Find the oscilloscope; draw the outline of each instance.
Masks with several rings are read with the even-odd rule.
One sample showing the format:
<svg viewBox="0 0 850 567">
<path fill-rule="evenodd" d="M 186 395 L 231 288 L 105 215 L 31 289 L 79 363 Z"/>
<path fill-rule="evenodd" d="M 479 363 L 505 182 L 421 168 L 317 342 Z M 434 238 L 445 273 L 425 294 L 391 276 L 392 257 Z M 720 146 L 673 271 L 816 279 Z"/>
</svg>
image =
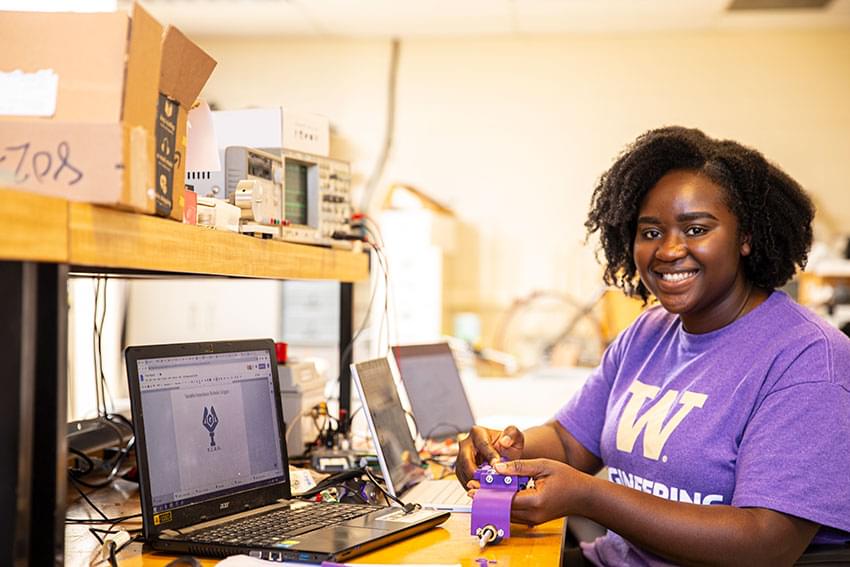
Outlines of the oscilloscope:
<svg viewBox="0 0 850 567">
<path fill-rule="evenodd" d="M 224 175 L 225 197 L 242 209 L 246 229 L 241 232 L 264 233 L 286 241 L 309 244 L 328 245 L 344 242 L 333 238 L 333 234 L 351 234 L 350 222 L 352 211 L 351 196 L 350 166 L 346 161 L 289 150 L 262 150 L 240 146 L 232 146 L 225 149 L 225 170 Z"/>
</svg>

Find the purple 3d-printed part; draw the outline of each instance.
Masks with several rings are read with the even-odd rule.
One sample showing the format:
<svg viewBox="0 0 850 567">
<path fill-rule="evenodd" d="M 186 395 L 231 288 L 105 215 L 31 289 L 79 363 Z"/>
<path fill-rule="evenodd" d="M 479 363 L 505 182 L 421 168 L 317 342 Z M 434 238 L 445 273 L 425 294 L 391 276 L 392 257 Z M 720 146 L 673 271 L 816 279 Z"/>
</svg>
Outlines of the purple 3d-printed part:
<svg viewBox="0 0 850 567">
<path fill-rule="evenodd" d="M 510 537 L 510 519 L 511 505 L 515 492 L 504 490 L 479 490 L 473 499 L 471 519 L 471 535 L 480 536 L 480 530 L 489 525 L 496 531 L 496 541 Z"/>
<path fill-rule="evenodd" d="M 512 500 L 517 490 L 524 489 L 528 482 L 528 477 L 513 475 L 499 475 L 491 465 L 483 465 L 474 473 L 473 478 L 479 481 L 480 487 L 473 499 L 470 530 L 470 534 L 480 537 L 484 528 L 488 526 L 494 530 L 496 537 L 490 541 L 497 542 L 510 536 L 510 517 Z"/>
<path fill-rule="evenodd" d="M 481 489 L 488 489 L 507 490 L 514 492 L 525 488 L 530 478 L 526 476 L 510 475 L 504 475 L 497 473 L 491 465 L 485 464 L 479 467 L 473 474 L 473 478 L 479 481 Z"/>
</svg>

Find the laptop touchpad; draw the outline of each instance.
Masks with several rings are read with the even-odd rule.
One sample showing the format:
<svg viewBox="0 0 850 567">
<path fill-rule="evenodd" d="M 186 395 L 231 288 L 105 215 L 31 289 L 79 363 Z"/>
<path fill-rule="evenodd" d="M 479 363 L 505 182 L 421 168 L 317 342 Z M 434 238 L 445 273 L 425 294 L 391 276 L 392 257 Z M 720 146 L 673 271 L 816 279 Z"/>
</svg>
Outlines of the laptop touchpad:
<svg viewBox="0 0 850 567">
<path fill-rule="evenodd" d="M 297 549 L 307 549 L 318 552 L 326 551 L 332 553 L 366 541 L 371 541 L 375 539 L 376 532 L 384 531 L 377 528 L 369 528 L 346 525 L 338 525 L 322 528 L 295 538 L 299 542 L 292 548 Z"/>
</svg>

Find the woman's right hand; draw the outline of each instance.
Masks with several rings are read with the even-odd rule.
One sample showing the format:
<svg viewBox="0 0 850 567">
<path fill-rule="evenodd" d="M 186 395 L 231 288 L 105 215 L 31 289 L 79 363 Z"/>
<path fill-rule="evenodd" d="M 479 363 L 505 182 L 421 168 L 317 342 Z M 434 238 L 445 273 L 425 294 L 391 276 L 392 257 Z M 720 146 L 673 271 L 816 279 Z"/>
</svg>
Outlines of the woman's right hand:
<svg viewBox="0 0 850 567">
<path fill-rule="evenodd" d="M 503 459 L 514 460 L 521 458 L 524 445 L 524 437 L 522 432 L 514 426 L 509 426 L 502 431 L 474 426 L 467 437 L 460 442 L 455 471 L 459 481 L 465 488 L 475 488 L 468 485 L 475 471 L 480 465 L 486 463 L 493 464 Z"/>
</svg>

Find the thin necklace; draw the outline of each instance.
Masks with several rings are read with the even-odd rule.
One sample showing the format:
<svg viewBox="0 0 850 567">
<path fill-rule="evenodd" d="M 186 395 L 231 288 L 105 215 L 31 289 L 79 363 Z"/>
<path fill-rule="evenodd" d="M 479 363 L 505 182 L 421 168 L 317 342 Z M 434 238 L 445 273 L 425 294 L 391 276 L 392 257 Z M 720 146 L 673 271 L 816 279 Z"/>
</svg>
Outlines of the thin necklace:
<svg viewBox="0 0 850 567">
<path fill-rule="evenodd" d="M 751 282 L 748 282 L 748 290 L 746 295 L 745 300 L 737 312 L 734 318 L 730 322 L 730 324 L 740 318 L 749 302 L 753 286 Z"/>
</svg>

